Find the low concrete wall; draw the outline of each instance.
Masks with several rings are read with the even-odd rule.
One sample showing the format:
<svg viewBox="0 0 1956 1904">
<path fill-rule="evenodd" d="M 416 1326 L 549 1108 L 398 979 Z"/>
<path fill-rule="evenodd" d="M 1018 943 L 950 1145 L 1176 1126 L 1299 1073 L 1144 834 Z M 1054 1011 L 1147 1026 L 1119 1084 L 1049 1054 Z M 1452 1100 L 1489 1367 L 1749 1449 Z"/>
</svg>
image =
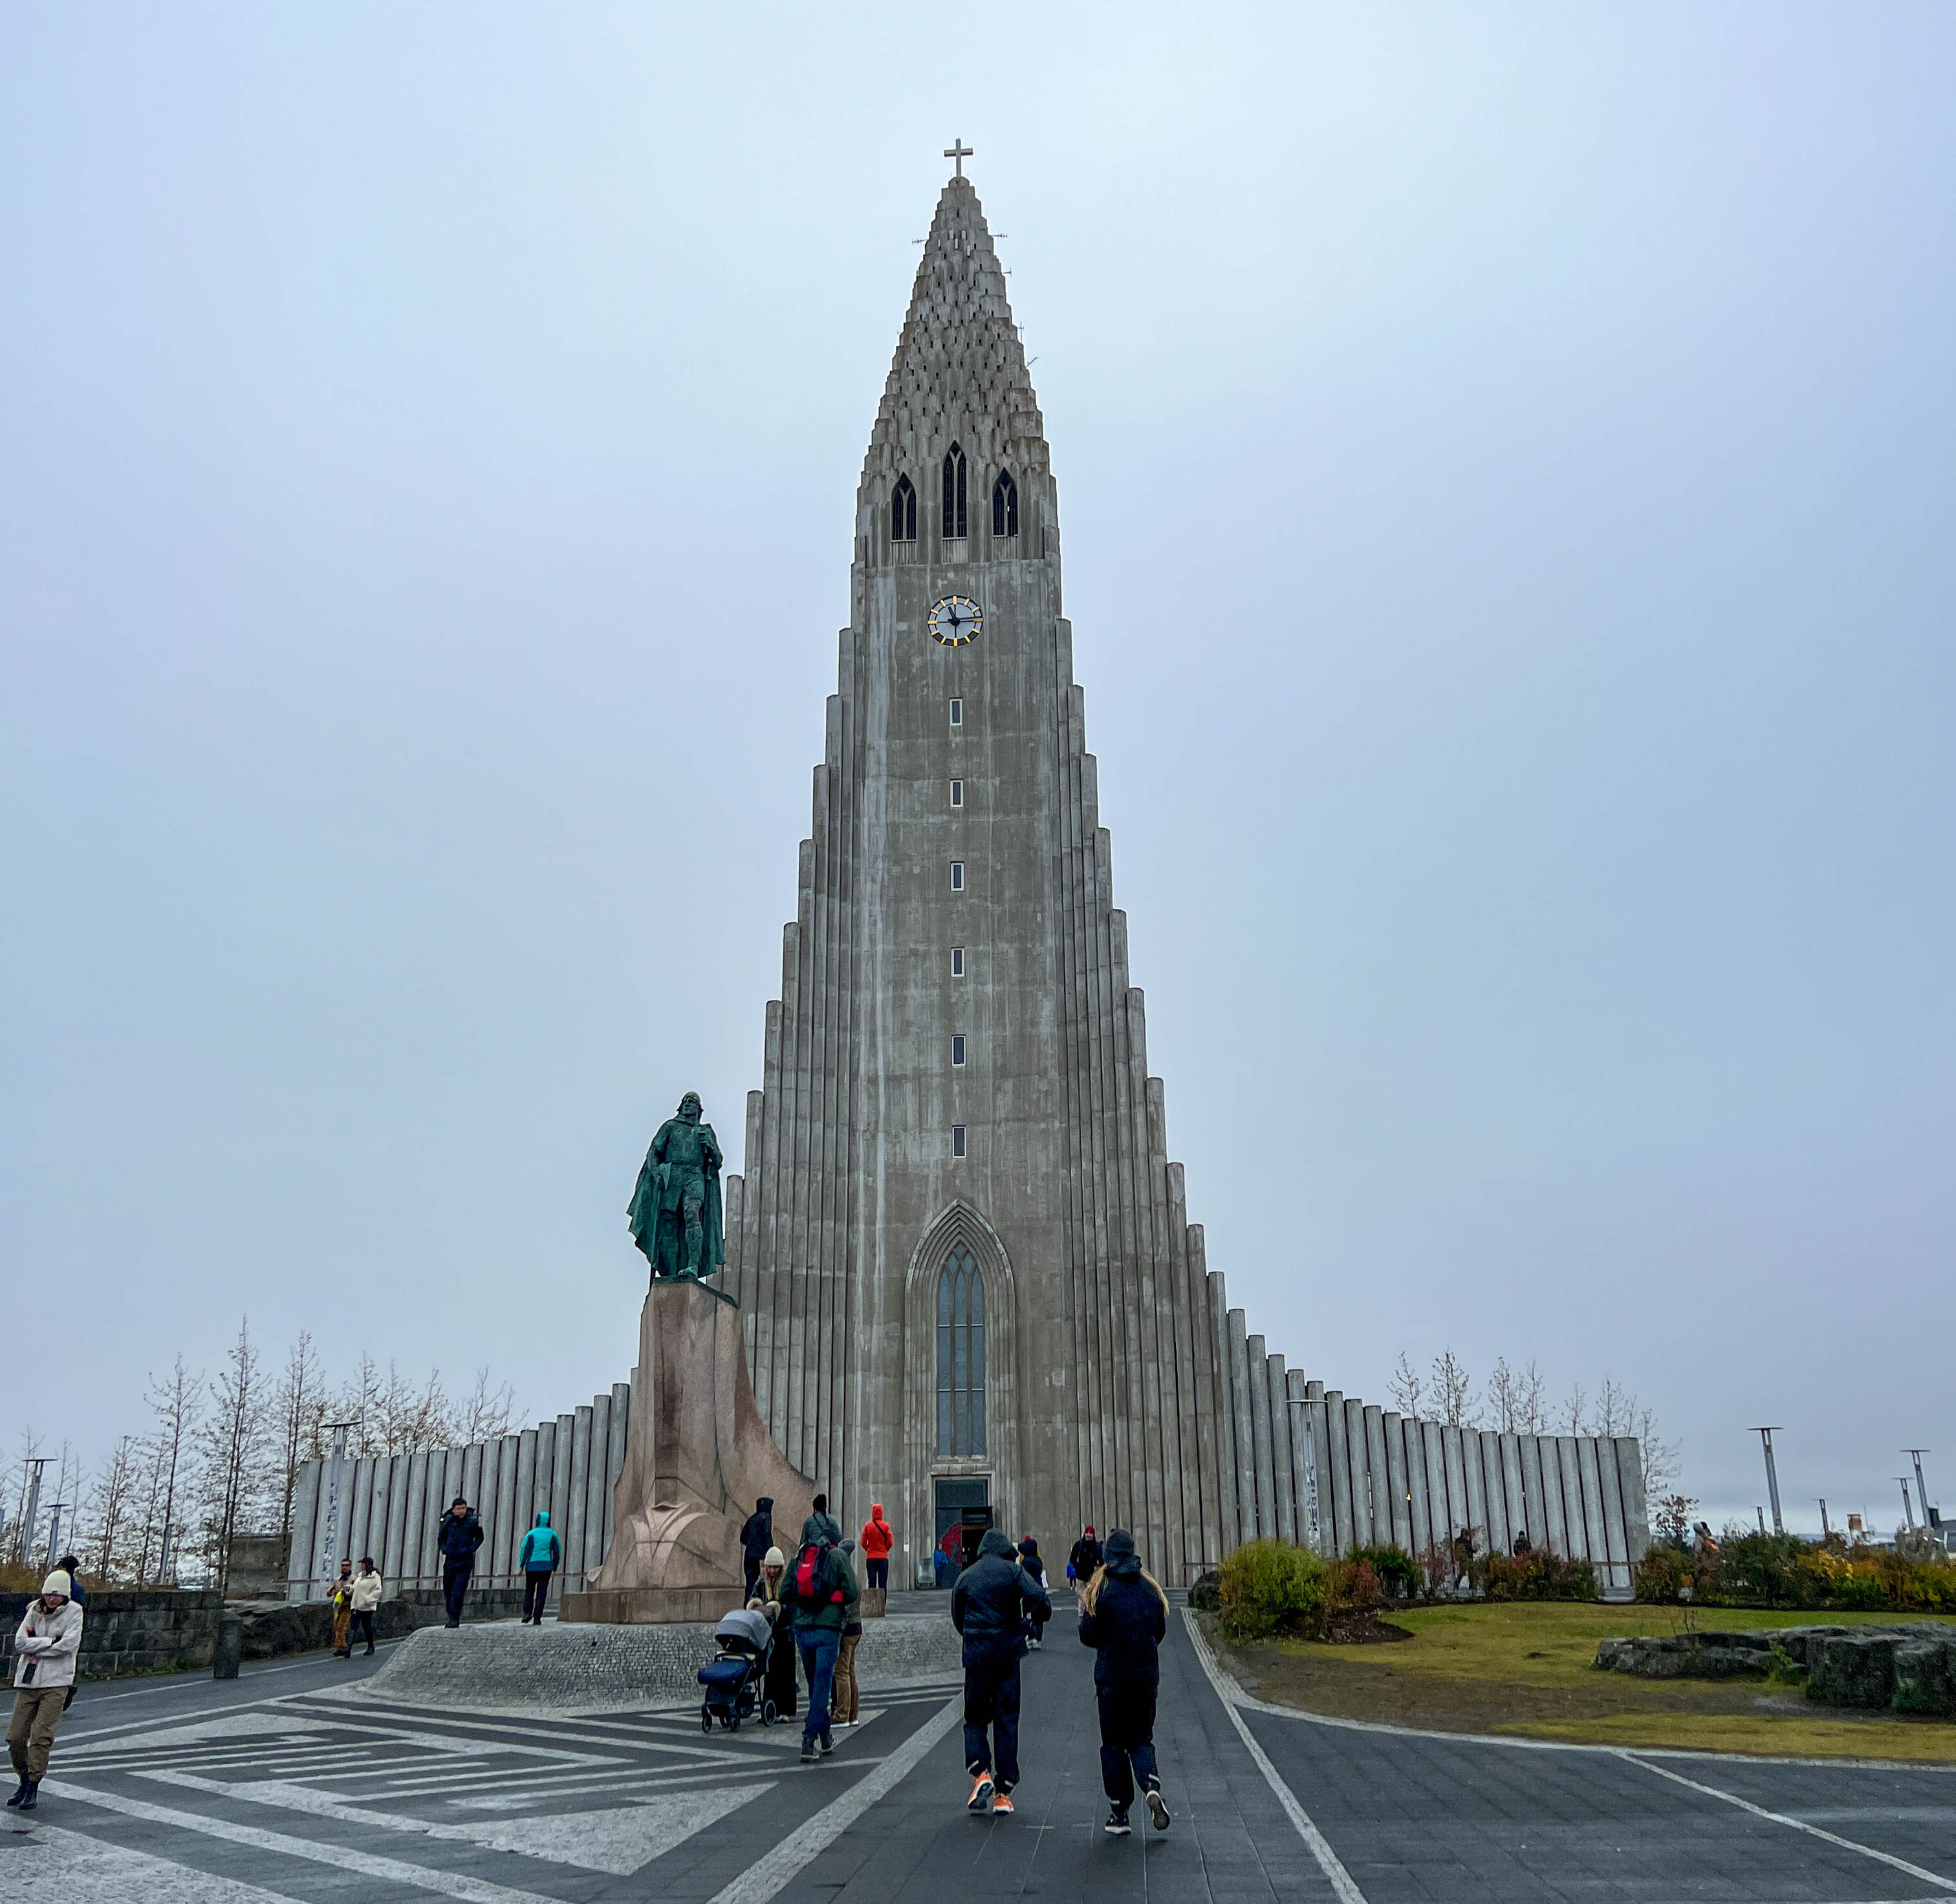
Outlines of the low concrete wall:
<svg viewBox="0 0 1956 1904">
<path fill-rule="evenodd" d="M 216 1592 L 156 1590 L 100 1590 L 89 1593 L 77 1675 L 83 1680 L 99 1680 L 143 1673 L 191 1669 L 210 1665 L 224 1601 Z M 242 1619 L 242 1657 L 256 1660 L 327 1648 L 330 1645 L 331 1613 L 327 1603 L 264 1600 L 229 1604 Z M 445 1603 L 439 1590 L 415 1590 L 382 1602 L 375 1623 L 378 1638 L 391 1640 L 445 1619 Z M 472 1590 L 465 1606 L 465 1619 L 469 1622 L 514 1620 L 520 1609 L 520 1589 Z M 0 1594 L 0 1669 L 11 1680 L 14 1635 L 30 1600 L 30 1595 Z"/>
<path fill-rule="evenodd" d="M 537 1628 L 513 1623 L 416 1632 L 377 1673 L 349 1691 L 349 1696 L 377 1701 L 490 1710 L 583 1711 L 694 1704 L 701 1698 L 696 1672 L 715 1653 L 711 1625 L 553 1625 Z M 877 1688 L 957 1679 L 961 1674 L 961 1647 L 945 1606 L 941 1614 L 894 1614 L 866 1624 L 857 1657 L 863 1700 L 872 1704 Z"/>
</svg>

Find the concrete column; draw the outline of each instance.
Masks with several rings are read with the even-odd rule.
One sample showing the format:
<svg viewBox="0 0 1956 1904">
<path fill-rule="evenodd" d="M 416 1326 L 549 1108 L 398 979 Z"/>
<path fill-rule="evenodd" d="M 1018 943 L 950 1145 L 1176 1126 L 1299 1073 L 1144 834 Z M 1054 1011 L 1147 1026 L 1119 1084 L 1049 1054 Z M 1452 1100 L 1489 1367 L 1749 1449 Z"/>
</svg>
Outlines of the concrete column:
<svg viewBox="0 0 1956 1904">
<path fill-rule="evenodd" d="M 1372 1493 L 1369 1451 L 1364 1427 L 1364 1405 L 1358 1397 L 1349 1397 L 1344 1403 L 1346 1434 L 1350 1474 L 1352 1546 L 1369 1546 L 1372 1541 Z"/>
<path fill-rule="evenodd" d="M 1227 1354 L 1235 1448 L 1235 1485 L 1242 1538 L 1246 1541 L 1258 1537 L 1260 1531 L 1255 1483 L 1254 1439 L 1248 1392 L 1247 1344 L 1245 1311 L 1232 1307 L 1228 1312 Z"/>
<path fill-rule="evenodd" d="M 1529 1515 L 1532 1506 L 1523 1481 L 1519 1435 L 1506 1431 L 1499 1436 L 1500 1458 L 1508 1523 L 1507 1530 L 1510 1551 L 1516 1537 L 1530 1527 Z M 1532 1541 L 1535 1535 L 1530 1530 L 1529 1537 Z"/>
<path fill-rule="evenodd" d="M 1233 1486 L 1223 1455 L 1229 1417 L 1222 1348 L 1226 1338 L 1226 1300 L 1222 1275 L 1207 1271 L 1204 1234 L 1200 1225 L 1190 1225 L 1185 1232 L 1191 1291 L 1201 1294 L 1204 1321 L 1197 1370 L 1198 1418 L 1202 1462 L 1204 1537 L 1214 1541 L 1204 1558 L 1218 1562 L 1240 1543 Z"/>
<path fill-rule="evenodd" d="M 1609 1569 L 1607 1579 L 1600 1583 L 1607 1597 L 1628 1599 L 1633 1593 L 1633 1577 L 1627 1553 L 1627 1542 L 1620 1488 L 1617 1441 L 1614 1438 L 1597 1439 L 1595 1446 L 1601 1486 L 1601 1492 L 1605 1545 Z"/>
<path fill-rule="evenodd" d="M 1298 1538 L 1295 1472 L 1292 1459 L 1288 1392 L 1283 1356 L 1273 1354 L 1267 1360 L 1267 1407 L 1270 1413 L 1275 1486 L 1274 1495 L 1278 1537 L 1295 1544 Z"/>
<path fill-rule="evenodd" d="M 1608 1555 L 1596 1441 L 1595 1436 L 1585 1436 L 1576 1438 L 1578 1477 L 1583 1502 L 1583 1527 L 1588 1556 L 1595 1565 L 1600 1587 L 1605 1584 Z"/>
<path fill-rule="evenodd" d="M 1544 1478 L 1541 1438 L 1532 1433 L 1518 1436 L 1518 1454 L 1521 1466 L 1526 1515 L 1525 1524 L 1532 1546 L 1550 1545 L 1561 1551 L 1560 1543 L 1551 1537 L 1547 1481 Z"/>
<path fill-rule="evenodd" d="M 559 1415 L 555 1425 L 549 1499 L 553 1526 L 558 1530 L 563 1546 L 563 1560 L 552 1583 L 553 1597 L 563 1591 L 569 1581 L 572 1567 L 569 1518 L 573 1438 L 576 1420 L 573 1413 Z"/>
<path fill-rule="evenodd" d="M 566 1503 L 566 1569 L 567 1585 L 572 1585 L 570 1577 L 576 1576 L 572 1590 L 581 1590 L 586 1565 L 585 1548 L 585 1502 L 590 1460 L 592 1412 L 589 1404 L 583 1404 L 574 1410 L 570 1467 Z"/>
<path fill-rule="evenodd" d="M 522 1430 L 518 1436 L 512 1516 L 515 1558 L 512 1561 L 513 1571 L 520 1571 L 521 1542 L 533 1522 L 538 1430 L 534 1427 Z"/>
<path fill-rule="evenodd" d="M 1350 1552 L 1355 1543 L 1352 1475 L 1345 1398 L 1341 1391 L 1327 1390 L 1325 1398 L 1330 1445 L 1330 1469 L 1333 1494 L 1332 1510 L 1335 1556 L 1341 1557 Z"/>
<path fill-rule="evenodd" d="M 1573 1505 L 1566 1499 L 1561 1437 L 1544 1436 L 1539 1437 L 1544 1502 L 1551 1545 L 1563 1558 L 1578 1558 L 1577 1543 L 1579 1540 L 1579 1491 Z M 1568 1472 L 1573 1474 L 1573 1450 Z"/>
<path fill-rule="evenodd" d="M 614 1502 L 626 1448 L 630 1414 L 631 1385 L 628 1382 L 614 1384 L 611 1392 L 611 1433 L 607 1445 L 602 1515 L 602 1538 L 604 1550 L 608 1552 L 612 1533 Z"/>
<path fill-rule="evenodd" d="M 410 1456 L 401 1454 L 391 1461 L 386 1529 L 383 1547 L 375 1556 L 383 1577 L 383 1593 L 391 1595 L 399 1588 L 401 1575 L 401 1562 L 407 1518 L 407 1490 Z"/>
<path fill-rule="evenodd" d="M 497 1527 L 495 1571 L 504 1584 L 515 1584 L 517 1569 L 516 1558 L 521 1540 L 516 1494 L 517 1472 L 520 1458 L 521 1436 L 513 1432 L 502 1437 L 497 1461 Z"/>
<path fill-rule="evenodd" d="M 1383 1426 L 1383 1410 L 1379 1405 L 1368 1405 L 1364 1409 L 1363 1419 L 1370 1477 L 1372 1538 L 1375 1544 L 1386 1544 L 1392 1540 L 1392 1494 Z"/>
<path fill-rule="evenodd" d="M 604 1522 L 607 1499 L 607 1480 L 609 1470 L 609 1441 L 614 1427 L 610 1392 L 595 1395 L 592 1407 L 591 1443 L 584 1512 L 586 1574 L 595 1573 L 601 1563 L 604 1551 Z"/>
<path fill-rule="evenodd" d="M 1261 1538 L 1276 1538 L 1279 1525 L 1276 1511 L 1275 1475 L 1265 1338 L 1260 1335 L 1247 1336 L 1245 1348 L 1245 1377 L 1251 1416 L 1257 1490 L 1258 1530 Z"/>
<path fill-rule="evenodd" d="M 1422 1423 L 1416 1417 L 1404 1417 L 1402 1422 L 1411 1543 L 1407 1551 L 1417 1560 L 1434 1543 L 1426 1476 L 1426 1463 Z"/>
<path fill-rule="evenodd" d="M 745 1159 L 750 1179 L 757 1179 L 754 1219 L 756 1231 L 757 1402 L 778 1445 L 785 1449 L 786 1375 L 790 1341 L 785 1309 L 788 1277 L 782 1263 L 780 1247 L 780 1213 L 784 1169 L 781 1155 L 783 1007 L 781 1000 L 773 1000 L 765 1008 L 761 1149 Z"/>
<path fill-rule="evenodd" d="M 1301 1371 L 1292 1370 L 1286 1376 L 1286 1412 L 1294 1477 L 1294 1508 L 1298 1543 L 1314 1552 L 1321 1551 L 1317 1472 L 1310 1423 L 1311 1404 L 1307 1393 L 1308 1383 Z"/>
<path fill-rule="evenodd" d="M 1472 1536 L 1477 1552 L 1485 1553 L 1488 1542 L 1488 1512 L 1484 1477 L 1481 1469 L 1479 1432 L 1470 1427 L 1460 1430 L 1459 1442 L 1465 1483 L 1466 1512 L 1464 1523 L 1473 1530 Z"/>
<path fill-rule="evenodd" d="M 1387 1485 L 1390 1497 L 1391 1541 L 1409 1555 L 1416 1552 L 1412 1532 L 1410 1506 L 1410 1486 L 1406 1461 L 1404 1424 L 1397 1411 L 1385 1411 L 1382 1416 L 1382 1430 L 1385 1447 Z"/>
<path fill-rule="evenodd" d="M 1450 1540 L 1462 1528 L 1473 1525 L 1467 1494 L 1461 1431 L 1453 1424 L 1444 1424 L 1440 1431 L 1448 1511 L 1448 1537 Z"/>
<path fill-rule="evenodd" d="M 307 1597 L 310 1580 L 310 1562 L 316 1547 L 316 1519 L 320 1486 L 322 1463 L 316 1460 L 302 1464 L 295 1480 L 288 1567 L 288 1597 L 295 1601 Z"/>
<path fill-rule="evenodd" d="M 362 1456 L 352 1462 L 349 1492 L 350 1507 L 343 1534 L 343 1557 L 352 1559 L 356 1566 L 364 1549 L 361 1544 L 366 1537 L 368 1521 L 372 1512 L 374 1477 L 373 1458 Z"/>
<path fill-rule="evenodd" d="M 1423 1420 L 1420 1425 L 1430 1525 L 1434 1546 L 1443 1547 L 1449 1544 L 1455 1527 L 1449 1497 L 1441 1424 Z"/>
<path fill-rule="evenodd" d="M 1511 1539 L 1503 1476 L 1499 1433 L 1484 1430 L 1479 1436 L 1481 1465 L 1486 1500 L 1486 1540 L 1489 1551 L 1506 1553 L 1509 1549 Z"/>
<path fill-rule="evenodd" d="M 1641 1442 L 1635 1437 L 1622 1437 L 1617 1440 L 1618 1474 L 1625 1524 L 1626 1556 L 1633 1568 L 1644 1558 L 1649 1547 L 1649 1530 Z"/>
<path fill-rule="evenodd" d="M 1306 1427 L 1311 1439 L 1314 1471 L 1318 1489 L 1319 1553 L 1326 1559 L 1335 1557 L 1336 1549 L 1336 1489 L 1330 1423 L 1332 1411 L 1321 1382 L 1314 1381 L 1307 1382 Z"/>
<path fill-rule="evenodd" d="M 427 1498 L 428 1450 L 420 1450 L 409 1456 L 409 1474 L 399 1584 L 406 1587 L 421 1584 L 423 1554 L 432 1534 L 428 1524 L 438 1510 L 431 1507 Z"/>
</svg>

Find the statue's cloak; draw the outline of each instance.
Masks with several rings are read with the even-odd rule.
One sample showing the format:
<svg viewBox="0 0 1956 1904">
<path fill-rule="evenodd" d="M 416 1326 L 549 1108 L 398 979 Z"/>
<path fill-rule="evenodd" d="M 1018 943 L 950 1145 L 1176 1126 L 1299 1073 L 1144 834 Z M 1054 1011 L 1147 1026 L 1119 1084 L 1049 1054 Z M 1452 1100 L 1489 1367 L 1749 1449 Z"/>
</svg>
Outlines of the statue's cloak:
<svg viewBox="0 0 1956 1904">
<path fill-rule="evenodd" d="M 675 1117 L 661 1127 L 646 1154 L 628 1210 L 629 1229 L 636 1244 L 646 1256 L 655 1277 L 658 1272 L 657 1244 L 658 1221 L 667 1186 L 677 1173 L 673 1166 L 660 1160 L 668 1131 L 684 1121 Z M 724 1266 L 724 1211 L 719 1166 L 703 1165 L 704 1193 L 701 1218 L 702 1231 L 702 1276 L 711 1274 Z M 711 1127 L 702 1122 L 695 1127 L 718 1154 L 721 1149 Z M 678 1208 L 676 1196 L 671 1207 Z"/>
</svg>

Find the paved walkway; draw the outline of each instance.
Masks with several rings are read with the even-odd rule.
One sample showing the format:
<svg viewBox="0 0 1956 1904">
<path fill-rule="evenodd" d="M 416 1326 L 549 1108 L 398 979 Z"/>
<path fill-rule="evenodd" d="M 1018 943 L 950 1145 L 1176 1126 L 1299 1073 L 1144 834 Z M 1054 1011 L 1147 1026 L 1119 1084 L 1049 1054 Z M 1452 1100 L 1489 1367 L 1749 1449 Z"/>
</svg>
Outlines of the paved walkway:
<svg viewBox="0 0 1956 1904">
<path fill-rule="evenodd" d="M 366 1664 L 317 1660 L 257 1668 L 227 1685 L 194 1677 L 84 1691 L 64 1729 L 37 1820 L 0 1829 L 0 1902 L 59 1896 L 104 1904 L 427 1904 L 431 1895 L 486 1904 L 565 1904 L 654 1896 L 678 1904 L 877 1904 L 983 1896 L 1208 1900 L 1583 1900 L 1583 1904 L 1864 1904 L 1956 1896 L 1956 1772 L 1840 1767 L 1513 1745 L 1377 1730 L 1277 1713 L 1219 1691 L 1178 1615 L 1164 1653 L 1159 1745 L 1172 1829 L 1105 1837 L 1088 1655 L 1056 1620 L 1051 1645 L 1027 1661 L 1018 1815 L 994 1822 L 965 1814 L 956 1698 L 949 1686 L 866 1693 L 865 1720 L 820 1767 L 797 1765 L 798 1728 L 702 1735 L 692 1711 L 541 1720 L 369 1704 L 346 1694 Z"/>
</svg>

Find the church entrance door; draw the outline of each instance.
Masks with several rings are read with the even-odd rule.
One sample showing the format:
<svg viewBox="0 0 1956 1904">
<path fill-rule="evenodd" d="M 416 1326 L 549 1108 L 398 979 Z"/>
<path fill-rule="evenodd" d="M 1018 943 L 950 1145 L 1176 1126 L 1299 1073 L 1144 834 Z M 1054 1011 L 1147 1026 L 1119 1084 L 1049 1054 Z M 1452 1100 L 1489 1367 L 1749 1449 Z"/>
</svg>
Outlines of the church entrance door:
<svg viewBox="0 0 1956 1904">
<path fill-rule="evenodd" d="M 957 1574 L 975 1556 L 977 1543 L 992 1521 L 989 1476 L 937 1477 L 933 1482 L 935 1537 L 933 1559 L 933 1584 L 947 1589 L 954 1582 Z"/>
</svg>

